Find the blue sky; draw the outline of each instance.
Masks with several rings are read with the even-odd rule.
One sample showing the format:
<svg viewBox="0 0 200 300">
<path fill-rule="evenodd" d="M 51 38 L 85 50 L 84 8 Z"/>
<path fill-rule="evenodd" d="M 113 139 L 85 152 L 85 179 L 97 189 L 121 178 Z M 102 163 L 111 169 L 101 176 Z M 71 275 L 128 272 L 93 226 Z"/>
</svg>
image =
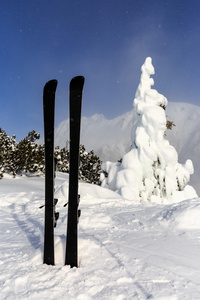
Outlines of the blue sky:
<svg viewBox="0 0 200 300">
<path fill-rule="evenodd" d="M 0 18 L 1 22 L 0 31 L 1 40 L 0 55 L 0 102 L 1 106 L 0 115 L 0 127 L 6 131 L 8 135 L 16 134 L 18 140 L 24 138 L 30 130 L 35 130 L 43 135 L 43 116 L 42 97 L 44 84 L 49 80 L 54 78 L 58 80 L 58 86 L 56 96 L 56 125 L 68 117 L 68 93 L 70 79 L 74 76 L 79 75 L 85 76 L 85 82 L 83 100 L 83 116 L 89 116 L 96 113 L 104 114 L 108 118 L 113 118 L 132 109 L 132 103 L 141 74 L 140 69 L 146 57 L 151 55 L 156 72 L 154 77 L 156 89 L 167 97 L 168 101 L 187 102 L 200 105 L 199 87 L 200 77 L 200 0 L 171 0 L 167 1 L 151 0 L 57 0 L 7 0 L 0 3 Z"/>
</svg>

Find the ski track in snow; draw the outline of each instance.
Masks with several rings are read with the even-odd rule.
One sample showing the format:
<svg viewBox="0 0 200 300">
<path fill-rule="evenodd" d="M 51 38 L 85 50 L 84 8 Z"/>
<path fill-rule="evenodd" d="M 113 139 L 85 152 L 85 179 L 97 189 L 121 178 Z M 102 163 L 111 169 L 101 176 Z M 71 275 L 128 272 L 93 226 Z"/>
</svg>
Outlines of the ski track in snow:
<svg viewBox="0 0 200 300">
<path fill-rule="evenodd" d="M 79 268 L 71 268 L 64 265 L 65 242 L 67 218 L 67 209 L 62 206 L 67 202 L 68 188 L 68 175 L 57 173 L 55 195 L 60 199 L 56 209 L 61 213 L 55 231 L 55 266 L 48 266 L 43 264 L 43 251 L 44 209 L 38 209 L 44 202 L 44 177 L 21 177 L 14 179 L 7 175 L 1 180 L 0 231 L 0 281 L 1 299 L 41 299 L 114 300 L 136 299 L 177 300 L 199 299 L 200 287 L 200 226 L 198 222 L 200 215 L 200 206 L 199 199 L 189 200 L 174 204 L 166 205 L 159 205 L 147 203 L 138 203 L 124 199 L 116 193 L 98 186 L 83 183 L 79 185 L 81 198 L 80 207 L 82 212 L 79 222 Z M 194 221 L 189 222 L 188 218 Z"/>
</svg>

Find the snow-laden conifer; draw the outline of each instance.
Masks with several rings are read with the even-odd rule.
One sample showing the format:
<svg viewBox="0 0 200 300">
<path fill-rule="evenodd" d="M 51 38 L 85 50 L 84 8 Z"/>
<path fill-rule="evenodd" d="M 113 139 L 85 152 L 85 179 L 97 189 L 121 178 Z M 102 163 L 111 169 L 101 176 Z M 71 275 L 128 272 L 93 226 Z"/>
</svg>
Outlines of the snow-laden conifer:
<svg viewBox="0 0 200 300">
<path fill-rule="evenodd" d="M 132 146 L 130 151 L 123 157 L 122 162 L 113 163 L 109 162 L 104 163 L 102 167 L 107 176 L 101 176 L 102 185 L 110 188 L 118 192 L 126 198 L 130 199 L 145 200 L 160 202 L 174 198 L 182 200 L 188 198 L 188 194 L 193 195 L 193 198 L 197 196 L 195 191 L 188 183 L 190 179 L 190 175 L 193 174 L 193 165 L 191 160 L 187 160 L 184 165 L 178 163 L 178 155 L 174 147 L 169 144 L 165 137 L 166 126 L 167 122 L 165 113 L 165 109 L 168 103 L 166 98 L 156 90 L 152 88 L 154 81 L 151 77 L 155 72 L 152 63 L 152 58 L 147 57 L 141 69 L 142 72 L 140 81 L 133 104 L 134 108 L 134 117 L 132 131 Z"/>
<path fill-rule="evenodd" d="M 0 128 L 0 178 L 2 178 L 4 172 L 13 172 L 14 168 L 15 153 L 15 149 L 16 145 L 15 136 L 9 137 L 4 130 Z"/>
<path fill-rule="evenodd" d="M 44 155 L 44 145 L 37 145 L 36 140 L 40 138 L 40 134 L 34 131 L 34 130 L 28 133 L 27 137 L 26 137 L 17 143 L 15 139 L 15 136 L 11 137 L 8 136 L 5 131 L 0 128 L 0 179 L 3 178 L 3 174 L 6 172 L 11 174 L 15 177 L 16 175 L 20 175 L 24 173 L 36 173 L 40 174 L 45 172 Z M 102 163 L 98 156 L 94 154 L 94 151 L 86 152 L 84 146 L 81 144 L 79 150 L 80 154 L 80 158 L 79 179 L 86 182 L 91 183 L 98 184 L 101 171 L 101 165 Z M 57 146 L 54 152 L 54 156 L 57 164 L 56 170 L 60 172 L 69 173 L 70 164 L 69 163 L 70 154 L 69 150 L 65 147 L 61 149 Z"/>
</svg>

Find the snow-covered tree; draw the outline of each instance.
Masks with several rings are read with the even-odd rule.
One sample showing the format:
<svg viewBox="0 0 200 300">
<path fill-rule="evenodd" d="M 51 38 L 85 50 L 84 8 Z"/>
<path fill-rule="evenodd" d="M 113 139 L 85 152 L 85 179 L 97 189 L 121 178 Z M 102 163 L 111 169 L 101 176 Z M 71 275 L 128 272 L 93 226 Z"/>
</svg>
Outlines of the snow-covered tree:
<svg viewBox="0 0 200 300">
<path fill-rule="evenodd" d="M 57 165 L 56 167 L 57 171 L 67 173 L 69 173 L 69 150 L 64 147 L 65 148 L 60 149 L 60 147 L 58 146 L 55 148 L 54 155 L 56 159 L 56 165 Z"/>
<path fill-rule="evenodd" d="M 91 183 L 98 184 L 99 182 L 100 175 L 101 171 L 101 165 L 102 163 L 98 156 L 94 154 L 94 152 L 92 149 L 90 152 L 86 152 L 85 147 L 82 145 L 80 145 L 80 160 L 79 179 L 80 179 L 86 182 Z"/>
<path fill-rule="evenodd" d="M 28 172 L 36 172 L 40 171 L 43 172 L 44 170 L 44 147 L 35 143 L 36 140 L 40 138 L 39 134 L 33 130 L 33 131 L 29 132 L 27 137 L 26 137 L 18 143 L 17 143 L 14 156 L 14 175 L 19 173 L 23 171 Z"/>
<path fill-rule="evenodd" d="M 141 78 L 135 97 L 133 104 L 134 114 L 132 133 L 132 143 L 131 150 L 123 157 L 122 162 L 113 163 L 109 162 L 104 163 L 102 167 L 106 175 L 101 175 L 101 179 L 102 185 L 118 192 L 126 198 L 144 201 L 147 200 L 149 201 L 164 202 L 173 198 L 181 200 L 197 196 L 195 191 L 191 186 L 187 185 L 191 174 L 193 174 L 193 165 L 191 160 L 187 160 L 184 165 L 178 163 L 178 155 L 175 149 L 165 138 L 165 133 L 167 125 L 165 110 L 168 102 L 165 97 L 152 88 L 154 81 L 151 77 L 155 72 L 152 63 L 152 58 L 147 57 L 141 69 L 142 73 Z"/>
<path fill-rule="evenodd" d="M 7 171 L 9 172 L 13 172 L 14 168 L 14 157 L 16 144 L 17 144 L 15 140 L 15 136 L 9 137 L 4 130 L 0 128 L 0 178 L 4 177 L 3 176 L 3 173 Z"/>
<path fill-rule="evenodd" d="M 29 135 L 23 139 L 18 143 L 15 140 L 15 136 L 10 138 L 5 131 L 0 128 L 0 180 L 3 176 L 3 173 L 7 172 L 12 174 L 14 177 L 18 174 L 22 174 L 24 172 L 29 172 L 31 173 L 36 172 L 43 173 L 45 172 L 44 155 L 44 145 L 37 145 L 36 141 L 41 136 L 33 130 L 27 134 Z M 80 144 L 80 158 L 79 179 L 84 181 L 90 183 L 98 184 L 101 171 L 101 162 L 98 156 L 95 155 L 93 150 L 87 153 L 84 146 Z M 54 154 L 56 161 L 57 167 L 57 171 L 62 172 L 69 173 L 69 162 L 70 154 L 68 149 L 57 146 L 55 149 Z"/>
<path fill-rule="evenodd" d="M 89 151 L 91 152 L 86 152 L 84 145 L 80 145 L 79 151 L 80 155 L 79 177 L 79 179 L 89 183 L 99 184 L 99 180 L 101 171 L 101 163 L 102 163 L 97 155 L 95 155 L 93 150 Z M 57 171 L 63 172 L 65 173 L 69 173 L 69 169 L 70 167 L 69 163 L 70 153 L 68 149 L 64 148 L 60 149 L 59 146 L 57 146 L 54 154 L 56 159 L 57 165 Z"/>
<path fill-rule="evenodd" d="M 39 171 L 44 172 L 44 146 L 38 145 L 34 142 L 40 137 L 39 134 L 34 131 L 28 133 L 28 136 L 22 140 L 18 144 L 15 140 L 15 136 L 9 137 L 4 130 L 0 129 L 0 178 L 3 178 L 3 173 L 8 172 L 14 176 L 24 171 L 27 172 L 34 172 Z"/>
</svg>

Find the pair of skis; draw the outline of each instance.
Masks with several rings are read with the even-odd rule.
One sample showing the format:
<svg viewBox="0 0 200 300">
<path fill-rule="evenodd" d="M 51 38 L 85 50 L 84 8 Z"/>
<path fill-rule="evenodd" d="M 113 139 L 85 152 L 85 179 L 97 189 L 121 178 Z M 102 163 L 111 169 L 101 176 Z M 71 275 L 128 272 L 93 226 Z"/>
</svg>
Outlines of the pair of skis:
<svg viewBox="0 0 200 300">
<path fill-rule="evenodd" d="M 69 184 L 68 209 L 67 235 L 66 242 L 66 248 L 65 265 L 69 265 L 72 267 L 78 267 L 78 220 L 78 216 L 80 212 L 78 209 L 79 202 L 78 187 L 79 161 L 80 130 L 81 118 L 82 96 L 84 81 L 84 76 L 77 76 L 72 79 L 70 83 L 70 92 L 69 96 L 70 112 L 70 161 Z M 57 80 L 49 80 L 44 87 L 43 96 L 44 124 L 45 154 L 45 213 L 44 236 L 44 256 L 43 263 L 50 265 L 54 265 L 54 227 L 56 226 L 56 222 L 58 218 L 58 213 L 55 212 L 55 206 L 58 200 L 54 198 L 54 186 L 55 170 L 54 147 L 54 126 L 55 104 L 55 97 L 57 85 Z"/>
</svg>

